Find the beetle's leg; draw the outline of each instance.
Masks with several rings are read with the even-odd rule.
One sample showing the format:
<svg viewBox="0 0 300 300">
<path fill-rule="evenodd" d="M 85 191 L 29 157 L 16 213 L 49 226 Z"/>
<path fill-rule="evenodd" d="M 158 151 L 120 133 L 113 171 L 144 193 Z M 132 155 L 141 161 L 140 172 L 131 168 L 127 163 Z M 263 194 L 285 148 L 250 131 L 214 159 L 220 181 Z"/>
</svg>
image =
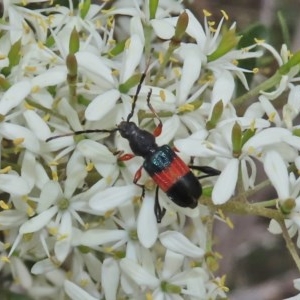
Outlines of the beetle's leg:
<svg viewBox="0 0 300 300">
<path fill-rule="evenodd" d="M 139 178 L 140 179 L 142 174 L 142 170 L 143 166 L 142 166 L 136 171 L 133 181 L 133 183 L 138 186 L 142 189 L 141 199 L 143 199 L 145 195 L 145 185 L 141 184 L 138 183 Z"/>
<path fill-rule="evenodd" d="M 159 186 L 157 186 L 156 189 L 155 196 L 154 211 L 157 221 L 157 223 L 161 223 L 161 221 L 164 215 L 165 215 L 166 209 L 164 208 L 162 209 L 159 203 L 158 190 L 159 192 Z"/>
<path fill-rule="evenodd" d="M 134 156 L 135 158 L 135 155 L 130 153 L 127 153 L 119 155 L 118 160 L 121 161 L 127 161 L 133 158 Z"/>
<path fill-rule="evenodd" d="M 203 175 L 196 177 L 199 179 L 201 179 L 214 176 L 220 175 L 221 172 L 218 170 L 208 166 L 197 166 L 189 165 L 189 168 L 192 169 L 198 170 L 206 174 L 207 175 Z"/>
<path fill-rule="evenodd" d="M 153 135 L 156 137 L 160 135 L 162 130 L 162 122 L 160 118 L 157 113 L 153 107 L 150 102 L 152 91 L 152 89 L 150 89 L 147 96 L 147 105 L 151 111 L 152 112 L 159 122 L 159 123 L 155 129 L 154 130 Z"/>
</svg>

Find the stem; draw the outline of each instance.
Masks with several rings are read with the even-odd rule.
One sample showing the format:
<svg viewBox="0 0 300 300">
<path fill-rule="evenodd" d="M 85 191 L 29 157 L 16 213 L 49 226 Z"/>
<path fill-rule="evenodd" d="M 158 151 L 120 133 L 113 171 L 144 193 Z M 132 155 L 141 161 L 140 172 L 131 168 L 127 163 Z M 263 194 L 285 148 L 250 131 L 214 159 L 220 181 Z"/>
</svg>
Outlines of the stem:
<svg viewBox="0 0 300 300">
<path fill-rule="evenodd" d="M 47 108 L 29 99 L 26 99 L 26 101 L 29 105 L 34 107 L 52 116 L 54 116 L 64 121 L 66 121 L 66 118 L 60 114 L 55 112 L 54 110 L 50 109 Z"/>
<path fill-rule="evenodd" d="M 282 231 L 282 234 L 286 243 L 287 248 L 289 251 L 292 257 L 295 262 L 298 269 L 300 272 L 300 259 L 295 246 L 289 234 L 285 224 L 284 220 L 280 220 L 279 223 L 280 226 Z"/>
<path fill-rule="evenodd" d="M 245 215 L 254 215 L 268 218 L 269 219 L 274 219 L 279 222 L 283 219 L 283 215 L 277 210 L 258 206 L 258 205 L 251 204 L 247 202 L 240 202 L 239 199 L 241 198 L 234 198 L 226 203 L 222 205 L 217 205 L 213 204 L 211 199 L 207 197 L 202 197 L 200 201 L 201 203 L 202 204 L 214 209 L 218 208 L 222 210 L 222 211 Z"/>
<path fill-rule="evenodd" d="M 280 82 L 282 75 L 277 71 L 273 76 L 255 87 L 245 94 L 233 100 L 232 103 L 235 107 L 239 105 L 243 104 L 250 99 L 258 95 L 261 91 L 265 91 L 276 85 L 276 84 Z"/>
</svg>

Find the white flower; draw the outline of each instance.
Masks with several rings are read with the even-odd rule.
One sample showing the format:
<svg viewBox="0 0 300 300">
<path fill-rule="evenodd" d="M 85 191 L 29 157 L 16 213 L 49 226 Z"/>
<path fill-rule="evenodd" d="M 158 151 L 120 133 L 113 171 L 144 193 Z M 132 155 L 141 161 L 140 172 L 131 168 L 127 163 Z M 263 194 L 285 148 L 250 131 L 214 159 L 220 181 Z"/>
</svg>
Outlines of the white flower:
<svg viewBox="0 0 300 300">
<path fill-rule="evenodd" d="M 63 192 L 58 182 L 52 181 L 48 181 L 42 189 L 40 197 L 36 200 L 38 205 L 36 210 L 38 214 L 30 219 L 28 221 L 21 225 L 19 230 L 20 234 L 31 233 L 41 231 L 41 238 L 44 239 L 41 230 L 44 228 L 49 228 L 55 232 L 56 240 L 54 247 L 55 256 L 59 262 L 63 262 L 71 249 L 71 245 L 73 228 L 73 220 L 84 226 L 85 224 L 78 212 L 79 211 L 88 211 L 87 200 L 91 193 L 86 192 L 72 196 L 69 192 L 74 192 L 74 188 L 67 189 L 68 185 L 66 182 L 66 190 Z M 75 187 L 79 183 L 75 181 Z"/>
<path fill-rule="evenodd" d="M 273 91 L 269 92 L 261 91 L 261 94 L 265 95 L 268 99 L 273 100 L 275 99 L 283 93 L 287 88 L 291 88 L 293 86 L 292 82 L 299 81 L 299 77 L 294 77 L 298 74 L 299 70 L 299 65 L 295 65 L 297 66 L 292 67 L 288 73 L 289 74 L 282 75 L 280 82 L 277 88 Z M 259 45 L 268 50 L 269 50 L 276 60 L 279 66 L 281 66 L 288 62 L 288 61 L 290 54 L 289 50 L 288 50 L 286 44 L 282 45 L 281 51 L 282 52 L 278 53 L 275 48 L 268 44 L 264 42 L 259 41 L 258 44 Z"/>
<path fill-rule="evenodd" d="M 274 143 L 274 135 L 263 134 L 265 136 L 259 139 L 259 134 L 269 129 L 264 129 L 252 137 L 242 145 L 239 155 L 233 154 L 232 133 L 236 121 L 242 130 L 252 130 L 256 127 L 260 130 L 270 125 L 267 121 L 260 119 L 253 120 L 241 117 L 242 118 L 233 118 L 233 121 L 229 119 L 219 123 L 216 129 L 210 132 L 203 130 L 196 132 L 186 139 L 181 139 L 174 142 L 176 148 L 189 156 L 194 156 L 204 158 L 215 159 L 214 167 L 223 169 L 215 184 L 212 195 L 213 202 L 216 204 L 223 204 L 234 194 L 238 176 L 239 169 L 240 167 L 245 190 L 253 187 L 256 177 L 256 166 L 251 156 L 258 156 L 264 146 Z M 254 139 L 258 140 L 254 144 Z M 265 139 L 266 135 L 270 138 Z M 248 169 L 250 166 L 250 172 Z"/>
<path fill-rule="evenodd" d="M 300 179 L 298 178 L 296 179 L 293 173 L 288 173 L 287 165 L 279 153 L 275 151 L 270 151 L 266 153 L 264 160 L 264 168 L 266 173 L 272 184 L 276 190 L 278 197 L 278 204 L 285 209 L 286 202 L 288 206 L 289 211 L 284 213 L 289 213 L 289 218 L 284 221 L 288 229 L 290 235 L 293 236 L 298 232 L 297 245 L 299 248 L 300 244 L 299 232 L 300 228 Z M 275 220 L 271 220 L 269 228 L 269 231 L 275 234 L 282 232 Z M 295 207 L 290 207 L 288 203 L 292 201 L 295 205 Z"/>
</svg>

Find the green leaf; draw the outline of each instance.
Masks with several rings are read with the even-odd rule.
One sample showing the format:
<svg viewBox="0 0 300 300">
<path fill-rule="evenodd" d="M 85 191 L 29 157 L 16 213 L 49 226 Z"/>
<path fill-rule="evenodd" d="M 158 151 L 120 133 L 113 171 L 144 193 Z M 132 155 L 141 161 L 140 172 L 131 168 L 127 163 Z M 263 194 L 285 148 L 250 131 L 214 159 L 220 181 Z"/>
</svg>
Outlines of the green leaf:
<svg viewBox="0 0 300 300">
<path fill-rule="evenodd" d="M 130 89 L 138 84 L 141 78 L 141 74 L 135 74 L 129 78 L 125 83 L 119 85 L 119 91 L 122 93 L 126 94 Z"/>
<path fill-rule="evenodd" d="M 118 55 L 124 51 L 125 47 L 125 46 L 127 39 L 125 39 L 121 41 L 116 44 L 114 48 L 109 51 L 108 54 L 110 57 L 114 57 Z"/>
<path fill-rule="evenodd" d="M 80 44 L 79 39 L 79 35 L 75 27 L 74 27 L 71 33 L 69 43 L 69 53 L 72 54 L 76 54 L 74 53 L 78 52 Z"/>
<path fill-rule="evenodd" d="M 240 39 L 241 38 L 236 35 L 235 28 L 233 28 L 228 30 L 226 28 L 224 32 L 223 31 L 222 37 L 217 49 L 211 54 L 207 56 L 209 62 L 213 61 L 223 56 L 237 46 L 238 43 Z"/>
<path fill-rule="evenodd" d="M 89 10 L 91 5 L 91 1 L 90 0 L 86 0 L 84 1 L 83 2 L 83 3 L 79 5 L 80 11 L 80 15 L 83 20 L 86 16 Z"/>
<path fill-rule="evenodd" d="M 159 1 L 160 0 L 150 0 L 149 3 L 149 10 L 150 20 L 155 18 L 158 5 Z"/>
<path fill-rule="evenodd" d="M 21 57 L 20 52 L 21 54 L 21 39 L 20 39 L 12 45 L 10 50 L 8 54 L 9 66 L 2 69 L 2 74 L 6 76 L 10 74 L 11 70 L 14 66 L 18 65 Z"/>
</svg>

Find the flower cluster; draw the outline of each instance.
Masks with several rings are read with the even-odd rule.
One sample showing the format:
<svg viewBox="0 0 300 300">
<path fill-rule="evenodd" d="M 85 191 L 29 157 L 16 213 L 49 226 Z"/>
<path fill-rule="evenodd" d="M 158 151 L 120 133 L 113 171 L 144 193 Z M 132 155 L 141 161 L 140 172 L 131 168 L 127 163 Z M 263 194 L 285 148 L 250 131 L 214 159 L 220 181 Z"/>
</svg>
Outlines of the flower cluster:
<svg viewBox="0 0 300 300">
<path fill-rule="evenodd" d="M 51 1 L 32 1 L 26 3 L 38 4 L 35 9 L 24 6 L 17 1 L 3 1 L 0 43 L 0 113 L 1 161 L 0 180 L 1 200 L 0 225 L 3 235 L 1 246 L 1 272 L 14 280 L 1 283 L 10 291 L 26 294 L 35 299 L 47 298 L 64 299 L 66 294 L 72 299 L 126 299 L 191 299 L 216 299 L 226 297 L 225 278 L 212 275 L 218 266 L 218 254 L 213 251 L 211 225 L 215 219 L 226 221 L 222 214 L 214 215 L 216 207 L 227 208 L 247 200 L 247 195 L 257 190 L 257 165 L 261 163 L 278 194 L 270 229 L 278 233 L 278 223 L 285 219 L 291 234 L 296 234 L 300 228 L 299 215 L 299 179 L 291 171 L 300 169 L 299 148 L 299 128 L 293 123 L 300 110 L 299 67 L 299 54 L 291 55 L 284 45 L 279 55 L 268 43 L 258 40 L 246 48 L 240 48 L 235 24 L 230 24 L 224 11 L 218 25 L 210 21 L 211 15 L 205 10 L 203 27 L 192 13 L 175 0 L 116 1 L 110 6 L 107 0 L 101 5 L 81 0 L 77 8 L 69 0 L 69 7 L 52 5 Z M 195 209 L 177 207 L 163 192 L 159 192 L 159 203 L 166 211 L 161 223 L 157 224 L 154 211 L 155 188 L 151 179 L 143 173 L 138 183 L 146 188 L 143 198 L 141 188 L 132 181 L 143 162 L 140 156 L 122 162 L 122 154 L 133 153 L 127 140 L 122 137 L 115 127 L 131 113 L 133 123 L 146 130 L 153 131 L 157 117 L 163 121 L 162 133 L 155 139 L 158 145 L 171 144 L 188 165 L 191 156 L 195 165 L 206 165 L 221 171 L 220 176 L 202 181 L 204 198 Z M 239 66 L 241 60 L 258 58 L 268 49 L 278 62 L 278 72 L 263 84 L 250 89 L 246 74 L 256 72 Z M 283 107 L 281 116 L 271 102 L 288 90 L 288 98 Z M 248 106 L 242 115 L 236 111 L 241 102 L 249 97 L 257 97 L 258 101 Z M 236 99 L 236 79 L 249 92 Z M 151 89 L 152 111 L 147 105 L 147 98 Z M 132 106 L 132 97 L 137 97 L 136 106 Z M 257 214 L 265 214 L 263 205 Z M 83 133 L 95 130 L 101 132 Z"/>
</svg>

